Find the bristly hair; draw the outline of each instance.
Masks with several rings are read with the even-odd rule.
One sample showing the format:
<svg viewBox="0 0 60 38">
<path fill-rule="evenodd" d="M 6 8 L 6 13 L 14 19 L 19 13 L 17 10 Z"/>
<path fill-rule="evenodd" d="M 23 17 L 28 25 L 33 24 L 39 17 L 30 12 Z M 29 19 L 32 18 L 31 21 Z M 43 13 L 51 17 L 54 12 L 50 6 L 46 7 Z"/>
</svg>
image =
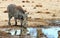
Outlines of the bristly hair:
<svg viewBox="0 0 60 38">
<path fill-rule="evenodd" d="M 25 14 L 25 12 L 21 6 L 17 6 L 16 8 L 24 14 Z"/>
</svg>

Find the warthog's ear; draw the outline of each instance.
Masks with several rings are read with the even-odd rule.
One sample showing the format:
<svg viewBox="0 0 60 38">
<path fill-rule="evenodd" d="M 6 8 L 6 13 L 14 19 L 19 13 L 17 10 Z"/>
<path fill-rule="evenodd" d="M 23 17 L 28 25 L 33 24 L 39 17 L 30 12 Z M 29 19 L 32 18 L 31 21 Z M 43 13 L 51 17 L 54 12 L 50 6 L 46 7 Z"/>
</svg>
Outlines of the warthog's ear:
<svg viewBox="0 0 60 38">
<path fill-rule="evenodd" d="M 7 9 L 6 11 L 5 9 L 4 13 L 8 13 Z"/>
</svg>

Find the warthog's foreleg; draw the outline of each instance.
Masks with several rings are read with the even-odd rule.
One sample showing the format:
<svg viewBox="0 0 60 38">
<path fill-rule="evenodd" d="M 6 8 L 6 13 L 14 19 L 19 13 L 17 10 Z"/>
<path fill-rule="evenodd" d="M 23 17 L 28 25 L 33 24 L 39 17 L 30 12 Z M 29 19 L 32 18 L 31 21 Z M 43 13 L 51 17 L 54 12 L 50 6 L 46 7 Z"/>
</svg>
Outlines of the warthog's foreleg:
<svg viewBox="0 0 60 38">
<path fill-rule="evenodd" d="M 21 28 L 23 25 L 23 20 L 21 18 Z"/>
<path fill-rule="evenodd" d="M 12 16 L 8 15 L 10 16 L 7 18 L 9 18 L 8 23 L 8 25 L 11 25 L 10 19 L 11 21 Z"/>
<path fill-rule="evenodd" d="M 15 21 L 15 25 L 17 25 L 17 19 L 15 18 L 14 17 Z"/>
</svg>

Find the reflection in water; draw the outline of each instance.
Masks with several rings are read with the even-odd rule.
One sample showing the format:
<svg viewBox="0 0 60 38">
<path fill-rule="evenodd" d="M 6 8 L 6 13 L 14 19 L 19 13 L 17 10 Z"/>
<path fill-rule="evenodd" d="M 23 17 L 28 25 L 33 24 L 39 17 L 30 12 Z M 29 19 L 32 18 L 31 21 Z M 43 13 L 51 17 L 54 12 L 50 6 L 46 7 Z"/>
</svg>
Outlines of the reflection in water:
<svg viewBox="0 0 60 38">
<path fill-rule="evenodd" d="M 13 30 L 9 31 L 11 33 L 11 35 L 20 35 L 20 30 Z M 15 33 L 16 31 L 16 34 Z"/>
<path fill-rule="evenodd" d="M 43 33 L 49 38 L 58 38 L 58 32 L 60 29 L 60 27 L 52 27 L 48 28 L 41 28 Z M 38 37 L 37 36 L 37 28 L 27 28 L 28 32 L 27 30 L 27 34 L 30 34 L 32 36 L 36 36 L 34 38 Z M 20 35 L 20 30 L 15 30 L 13 29 L 9 31 L 4 31 L 7 32 L 11 33 L 11 35 Z M 15 32 L 16 32 L 16 33 L 15 34 Z"/>
<path fill-rule="evenodd" d="M 32 36 L 37 36 L 37 29 L 35 28 L 27 28 L 28 32 L 26 33 L 28 33 Z M 15 35 L 15 31 L 16 33 L 16 35 L 20 35 L 21 30 L 16 30 L 12 29 L 14 30 L 10 30 L 11 35 Z"/>
<path fill-rule="evenodd" d="M 37 29 L 35 28 L 27 28 L 27 29 L 29 33 L 31 37 L 32 35 L 32 38 L 37 38 Z"/>
<path fill-rule="evenodd" d="M 31 36 L 37 36 L 37 29 L 35 28 L 27 28 L 27 29 L 29 32 Z"/>
<path fill-rule="evenodd" d="M 29 35 L 33 38 L 37 38 L 37 29 L 35 28 L 27 28 L 28 31 L 27 34 L 31 34 Z M 20 35 L 21 30 L 13 30 L 15 29 L 11 30 L 8 32 L 12 34 L 11 35 Z M 15 33 L 16 31 L 16 34 Z"/>
<path fill-rule="evenodd" d="M 60 27 L 53 27 L 46 29 L 42 28 L 43 33 L 46 35 L 47 35 L 48 38 L 58 38 L 58 32 L 60 29 Z"/>
</svg>

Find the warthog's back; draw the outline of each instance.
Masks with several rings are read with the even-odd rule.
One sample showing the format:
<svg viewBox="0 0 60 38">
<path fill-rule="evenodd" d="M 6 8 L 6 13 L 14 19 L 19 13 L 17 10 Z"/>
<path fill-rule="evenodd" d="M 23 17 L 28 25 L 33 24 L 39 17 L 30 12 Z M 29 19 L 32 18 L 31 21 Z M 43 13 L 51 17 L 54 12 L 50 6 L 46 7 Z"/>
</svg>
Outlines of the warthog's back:
<svg viewBox="0 0 60 38">
<path fill-rule="evenodd" d="M 8 14 L 10 19 L 11 16 L 18 19 L 23 18 L 24 18 L 25 12 L 21 6 L 17 6 L 13 4 L 9 4 L 11 5 L 8 5 L 7 9 L 9 13 Z"/>
<path fill-rule="evenodd" d="M 10 15 L 14 14 L 16 11 L 15 12 L 16 5 L 12 4 L 11 4 L 9 5 L 8 5 L 7 9 Z"/>
</svg>

